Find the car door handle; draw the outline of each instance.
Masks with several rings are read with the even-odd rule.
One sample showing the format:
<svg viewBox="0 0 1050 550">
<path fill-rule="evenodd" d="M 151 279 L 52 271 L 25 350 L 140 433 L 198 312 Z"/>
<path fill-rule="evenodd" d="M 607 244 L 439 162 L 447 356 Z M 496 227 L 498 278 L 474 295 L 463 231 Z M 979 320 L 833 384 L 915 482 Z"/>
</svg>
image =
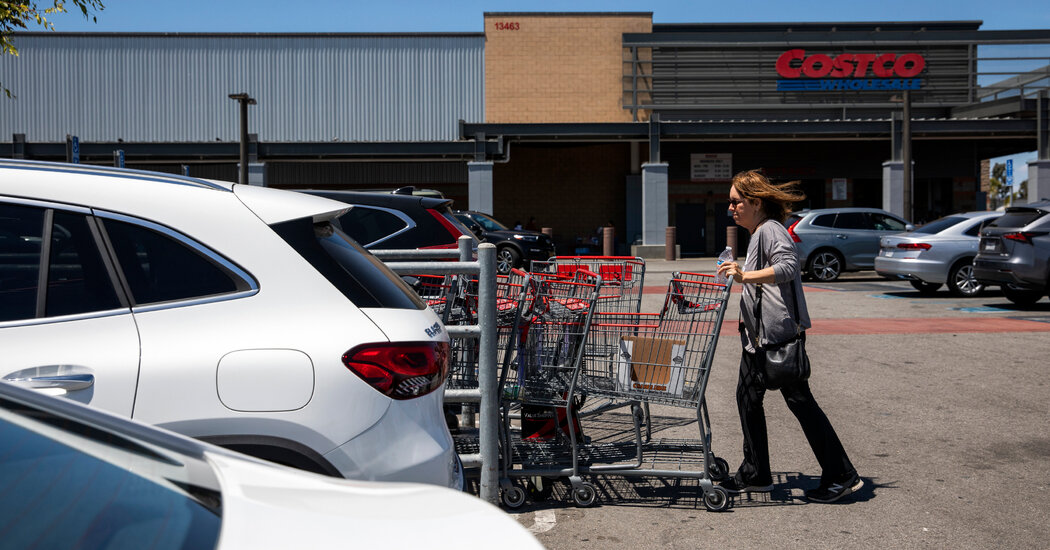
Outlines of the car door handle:
<svg viewBox="0 0 1050 550">
<path fill-rule="evenodd" d="M 835 234 L 835 237 L 839 239 L 844 239 L 842 240 L 848 239 L 848 235 L 842 234 Z"/>
<path fill-rule="evenodd" d="M 17 377 L 5 377 L 6 381 L 26 387 L 34 389 L 61 389 L 68 392 L 86 389 L 90 387 L 94 384 L 94 374 L 80 373 L 82 374 L 68 374 L 45 376 Z"/>
</svg>

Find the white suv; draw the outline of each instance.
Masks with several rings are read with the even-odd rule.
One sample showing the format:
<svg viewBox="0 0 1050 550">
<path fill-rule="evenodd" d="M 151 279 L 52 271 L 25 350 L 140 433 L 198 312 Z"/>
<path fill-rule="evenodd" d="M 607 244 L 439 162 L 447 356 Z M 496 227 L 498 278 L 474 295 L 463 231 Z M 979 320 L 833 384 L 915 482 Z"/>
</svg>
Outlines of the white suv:
<svg viewBox="0 0 1050 550">
<path fill-rule="evenodd" d="M 147 172 L 0 159 L 0 377 L 263 458 L 309 470 L 355 479 L 412 481 L 462 487 L 462 472 L 442 411 L 442 390 L 448 367 L 448 336 L 439 320 L 397 276 L 330 223 L 348 205 L 305 194 Z"/>
</svg>

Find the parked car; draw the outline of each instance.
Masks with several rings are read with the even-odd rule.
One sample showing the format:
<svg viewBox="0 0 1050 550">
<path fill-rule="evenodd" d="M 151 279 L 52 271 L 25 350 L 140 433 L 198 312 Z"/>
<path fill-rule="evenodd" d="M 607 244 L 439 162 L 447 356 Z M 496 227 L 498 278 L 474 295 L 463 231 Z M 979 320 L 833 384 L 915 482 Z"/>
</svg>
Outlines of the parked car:
<svg viewBox="0 0 1050 550">
<path fill-rule="evenodd" d="M 509 273 L 511 269 L 527 267 L 526 263 L 535 260 L 544 261 L 556 255 L 554 243 L 549 236 L 541 232 L 530 230 L 509 228 L 490 216 L 481 212 L 465 210 L 456 210 L 453 214 L 484 242 L 493 243 L 497 248 L 497 271 L 502 274 Z"/>
<path fill-rule="evenodd" d="M 973 259 L 977 255 L 980 229 L 1002 215 L 997 212 L 980 211 L 950 215 L 918 227 L 914 231 L 889 235 L 881 239 L 879 255 L 875 259 L 875 270 L 880 275 L 908 280 L 914 288 L 925 294 L 933 294 L 946 283 L 951 294 L 961 297 L 972 297 L 981 293 L 985 288 L 974 276 Z"/>
<path fill-rule="evenodd" d="M 984 284 L 999 284 L 1004 294 L 1011 302 L 1021 305 L 1029 305 L 1035 303 L 1050 291 L 1050 214 L 1050 200 L 1007 208 L 1004 215 L 981 231 L 979 252 L 974 261 L 975 276 Z"/>
<path fill-rule="evenodd" d="M 879 241 L 885 235 L 912 230 L 913 226 L 901 218 L 883 210 L 872 208 L 851 207 L 804 210 L 790 214 L 785 224 L 796 245 L 804 274 L 817 281 L 834 281 L 842 272 L 873 269 L 875 256 L 879 253 Z"/>
<path fill-rule="evenodd" d="M 462 484 L 461 466 L 442 413 L 442 388 L 448 370 L 449 338 L 438 318 L 396 274 L 330 223 L 347 208 L 345 204 L 300 193 L 148 172 L 2 159 L 0 175 L 0 378 L 32 387 L 56 388 L 72 399 L 249 454 L 320 473 L 358 479 L 425 482 L 459 488 Z"/>
<path fill-rule="evenodd" d="M 477 248 L 477 238 L 451 211 L 452 200 L 408 194 L 315 190 L 306 190 L 305 193 L 338 201 L 354 206 L 337 218 L 337 224 L 350 236 L 367 249 L 458 249 L 458 238 L 462 235 L 470 236 L 474 242 L 473 249 Z"/>
<path fill-rule="evenodd" d="M 262 549 L 363 547 L 444 548 L 485 547 L 498 540 L 501 548 L 538 549 L 542 546 L 521 524 L 494 506 L 465 493 L 431 485 L 341 480 L 293 469 L 243 455 L 69 401 L 0 382 L 0 526 L 4 548 L 83 548 Z M 405 521 L 411 521 L 412 529 L 403 529 Z"/>
</svg>

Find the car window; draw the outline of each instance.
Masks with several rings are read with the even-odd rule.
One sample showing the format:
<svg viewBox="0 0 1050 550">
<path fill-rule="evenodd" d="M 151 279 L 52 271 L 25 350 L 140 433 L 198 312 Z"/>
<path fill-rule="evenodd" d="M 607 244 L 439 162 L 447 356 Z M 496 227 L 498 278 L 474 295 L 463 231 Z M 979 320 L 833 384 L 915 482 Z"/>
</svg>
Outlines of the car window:
<svg viewBox="0 0 1050 550">
<path fill-rule="evenodd" d="M 965 235 L 974 237 L 978 237 L 981 230 L 986 226 L 994 222 L 998 217 L 987 219 L 980 222 L 975 223 L 971 225 L 968 229 L 964 231 Z"/>
<path fill-rule="evenodd" d="M 486 231 L 496 231 L 507 230 L 508 228 L 496 220 L 490 217 L 478 214 L 474 214 L 471 218 L 478 222 Z"/>
<path fill-rule="evenodd" d="M 902 232 L 906 230 L 906 225 L 899 220 L 880 213 L 875 212 L 869 214 L 870 222 L 874 229 L 880 231 L 900 231 Z"/>
<path fill-rule="evenodd" d="M 48 283 L 45 300 L 45 316 L 49 317 L 115 309 L 121 306 L 112 279 L 103 260 L 87 216 L 69 212 L 55 211 L 51 235 L 51 245 L 48 266 Z"/>
<path fill-rule="evenodd" d="M 0 321 L 6 321 L 31 318 L 35 317 L 45 209 L 11 204 L 0 204 Z"/>
<path fill-rule="evenodd" d="M 1009 211 L 988 226 L 990 227 L 1017 228 L 1021 228 L 1028 225 L 1045 214 L 1043 211 L 1032 209 L 1019 209 L 1021 210 Z"/>
<path fill-rule="evenodd" d="M 826 214 L 818 215 L 810 224 L 816 226 L 829 227 L 834 227 L 835 222 L 836 214 L 832 213 L 830 214 Z"/>
<path fill-rule="evenodd" d="M 0 439 L 6 450 L 0 454 L 0 483 L 4 496 L 0 501 L 0 530 L 5 548 L 73 548 L 96 549 L 123 548 L 154 548 L 160 550 L 185 550 L 216 547 L 222 522 L 217 509 L 205 506 L 172 480 L 162 478 L 146 458 L 129 459 L 119 449 L 111 451 L 119 443 L 113 435 L 86 436 L 91 445 L 50 426 L 36 427 L 34 420 L 50 421 L 57 427 L 77 426 L 61 418 L 43 417 L 35 409 L 26 413 L 30 420 L 18 420 L 16 415 L 7 413 L 8 402 L 0 399 Z"/>
<path fill-rule="evenodd" d="M 967 220 L 968 219 L 960 216 L 948 216 L 930 222 L 919 227 L 914 230 L 915 233 L 930 234 L 935 234 L 954 226 Z"/>
<path fill-rule="evenodd" d="M 359 243 L 366 246 L 400 231 L 408 227 L 408 223 L 400 217 L 390 212 L 360 205 L 356 205 L 338 219 L 339 224 L 344 232 Z"/>
<path fill-rule="evenodd" d="M 422 309 L 426 307 L 411 288 L 379 260 L 329 222 L 314 223 L 309 217 L 272 225 L 272 229 L 280 236 L 348 299 L 359 307 L 380 307 L 410 309 Z"/>
<path fill-rule="evenodd" d="M 205 256 L 201 246 L 192 247 L 170 235 L 139 225 L 111 219 L 104 219 L 103 223 L 135 304 L 142 305 L 225 294 L 247 289 L 249 285 L 211 258 Z"/>
<path fill-rule="evenodd" d="M 873 228 L 865 212 L 842 212 L 837 215 L 834 227 L 838 229 L 846 229 L 869 230 Z"/>
</svg>

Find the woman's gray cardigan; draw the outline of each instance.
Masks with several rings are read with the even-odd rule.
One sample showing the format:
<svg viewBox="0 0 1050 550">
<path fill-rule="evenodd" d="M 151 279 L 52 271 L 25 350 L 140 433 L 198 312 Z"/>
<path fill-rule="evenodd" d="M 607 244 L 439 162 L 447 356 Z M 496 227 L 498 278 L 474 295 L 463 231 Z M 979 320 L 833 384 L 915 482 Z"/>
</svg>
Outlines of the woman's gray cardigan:
<svg viewBox="0 0 1050 550">
<path fill-rule="evenodd" d="M 801 267 L 794 243 L 784 226 L 775 220 L 766 220 L 760 224 L 751 237 L 743 267 L 744 271 L 752 271 L 772 266 L 774 270 L 775 283 L 763 285 L 761 318 L 762 326 L 760 331 L 755 316 L 756 284 L 743 284 L 740 307 L 741 320 L 744 329 L 741 334 L 745 350 L 754 353 L 756 347 L 785 342 L 811 326 L 801 283 Z M 796 313 L 793 295 L 797 296 L 798 311 Z"/>
</svg>

